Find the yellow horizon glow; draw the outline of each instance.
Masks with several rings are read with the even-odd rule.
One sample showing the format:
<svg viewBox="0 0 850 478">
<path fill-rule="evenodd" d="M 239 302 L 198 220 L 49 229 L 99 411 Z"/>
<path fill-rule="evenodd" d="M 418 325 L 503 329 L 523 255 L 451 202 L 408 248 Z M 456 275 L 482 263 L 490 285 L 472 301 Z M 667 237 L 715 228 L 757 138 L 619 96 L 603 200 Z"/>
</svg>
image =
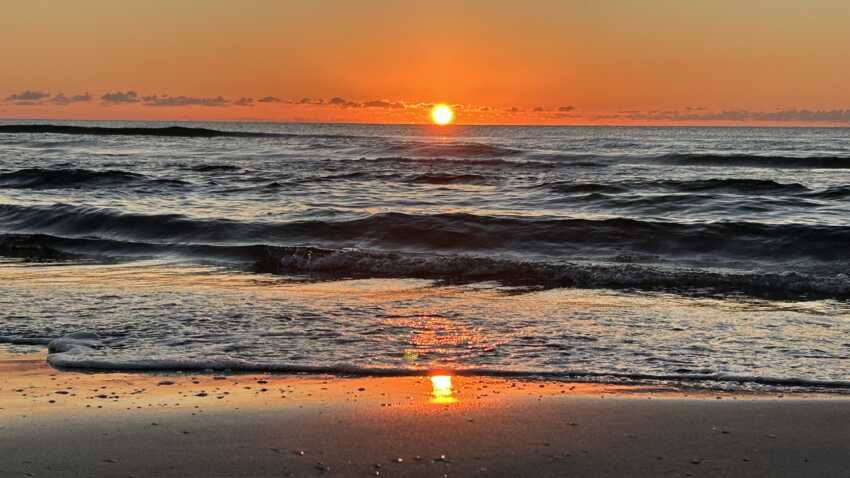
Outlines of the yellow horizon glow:
<svg viewBox="0 0 850 478">
<path fill-rule="evenodd" d="M 451 107 L 445 104 L 437 104 L 432 108 L 431 113 L 431 117 L 434 123 L 441 125 L 446 125 L 452 122 L 454 118 L 454 112 Z"/>
</svg>

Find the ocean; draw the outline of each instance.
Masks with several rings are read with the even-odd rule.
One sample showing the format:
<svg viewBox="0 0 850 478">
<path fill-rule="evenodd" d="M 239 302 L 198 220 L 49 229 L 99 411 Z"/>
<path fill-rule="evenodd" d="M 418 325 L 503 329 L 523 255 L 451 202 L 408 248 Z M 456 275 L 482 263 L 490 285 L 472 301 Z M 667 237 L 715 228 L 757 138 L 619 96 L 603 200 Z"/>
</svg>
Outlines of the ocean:
<svg viewBox="0 0 850 478">
<path fill-rule="evenodd" d="M 398 375 L 444 370 L 456 373 L 622 381 L 659 381 L 725 388 L 788 387 L 850 389 L 850 130 L 838 128 L 419 126 L 312 124 L 7 121 L 0 123 L 0 342 L 22 346 L 48 346 L 50 364 L 67 369 L 159 371 L 250 371 Z"/>
</svg>

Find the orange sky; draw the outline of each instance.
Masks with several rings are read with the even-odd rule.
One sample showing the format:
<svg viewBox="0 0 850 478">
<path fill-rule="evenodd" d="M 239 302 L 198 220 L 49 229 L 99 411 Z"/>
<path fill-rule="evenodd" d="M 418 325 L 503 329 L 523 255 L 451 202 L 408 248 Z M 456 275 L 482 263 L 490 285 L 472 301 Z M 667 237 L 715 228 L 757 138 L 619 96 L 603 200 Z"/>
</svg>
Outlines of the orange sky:
<svg viewBox="0 0 850 478">
<path fill-rule="evenodd" d="M 223 119 L 301 121 L 426 122 L 428 105 L 441 101 L 456 105 L 458 123 L 733 123 L 850 123 L 850 6 L 846 0 L 656 0 L 398 1 L 146 0 L 142 1 L 82 0 L 71 2 L 32 0 L 4 5 L 0 23 L 0 100 L 0 118 Z M 108 94 L 132 91 L 136 96 Z"/>
</svg>

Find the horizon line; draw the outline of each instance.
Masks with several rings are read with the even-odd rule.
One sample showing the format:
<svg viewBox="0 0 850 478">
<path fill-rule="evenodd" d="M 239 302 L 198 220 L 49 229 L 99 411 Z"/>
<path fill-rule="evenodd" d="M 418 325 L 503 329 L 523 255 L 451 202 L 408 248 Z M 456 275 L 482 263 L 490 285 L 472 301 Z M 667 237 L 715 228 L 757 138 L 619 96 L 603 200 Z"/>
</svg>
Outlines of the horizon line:
<svg viewBox="0 0 850 478">
<path fill-rule="evenodd" d="M 770 123 L 771 122 L 746 124 L 742 122 L 701 124 L 697 122 L 671 123 L 566 123 L 562 124 L 542 123 L 454 123 L 442 126 L 426 122 L 391 123 L 371 122 L 317 121 L 281 120 L 238 119 L 118 119 L 50 118 L 12 118 L 0 117 L 0 121 L 5 122 L 48 121 L 67 122 L 122 122 L 153 123 L 231 123 L 254 124 L 295 125 L 327 125 L 350 126 L 417 126 L 449 129 L 453 127 L 527 127 L 560 128 L 571 127 L 582 128 L 605 127 L 662 128 L 754 128 L 777 129 L 850 129 L 850 124 L 824 122 L 824 124 L 812 123 L 790 124 L 780 122 Z"/>
</svg>

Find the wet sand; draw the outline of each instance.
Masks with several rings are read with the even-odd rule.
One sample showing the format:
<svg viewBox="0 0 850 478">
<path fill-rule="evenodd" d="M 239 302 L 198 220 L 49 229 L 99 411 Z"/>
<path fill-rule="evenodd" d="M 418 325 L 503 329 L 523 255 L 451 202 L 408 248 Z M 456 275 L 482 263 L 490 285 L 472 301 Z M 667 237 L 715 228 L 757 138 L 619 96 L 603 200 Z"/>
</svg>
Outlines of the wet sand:
<svg viewBox="0 0 850 478">
<path fill-rule="evenodd" d="M 727 394 L 593 384 L 453 377 L 452 391 L 436 389 L 428 377 L 376 378 L 347 378 L 314 376 L 95 374 L 56 371 L 44 364 L 44 354 L 0 354 L 0 476 L 206 477 L 231 476 L 633 476 L 846 476 L 850 467 L 850 400 L 834 396 Z"/>
</svg>

